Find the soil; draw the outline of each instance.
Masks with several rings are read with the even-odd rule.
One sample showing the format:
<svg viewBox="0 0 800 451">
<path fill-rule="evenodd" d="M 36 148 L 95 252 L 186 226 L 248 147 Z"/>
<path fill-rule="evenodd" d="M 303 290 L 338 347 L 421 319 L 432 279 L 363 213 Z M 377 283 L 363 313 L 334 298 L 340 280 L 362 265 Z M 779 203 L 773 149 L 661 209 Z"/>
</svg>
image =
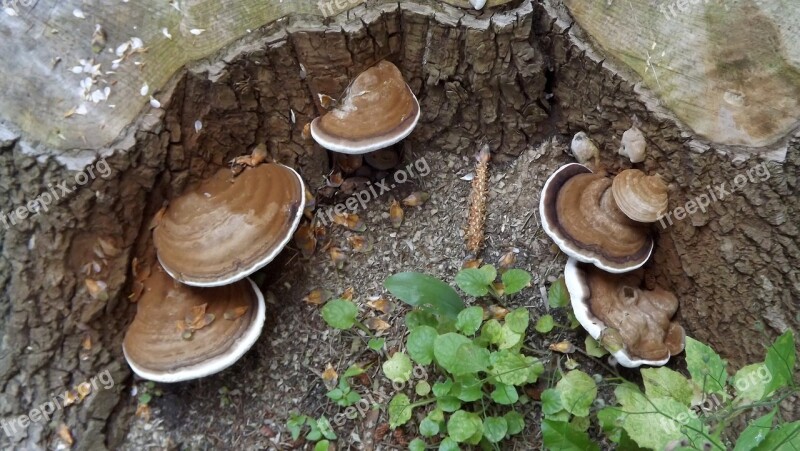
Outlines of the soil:
<svg viewBox="0 0 800 451">
<path fill-rule="evenodd" d="M 395 391 L 379 369 L 386 353 L 377 361 L 366 347 L 367 338 L 364 333 L 331 329 L 322 320 L 318 306 L 303 302 L 304 296 L 317 287 L 337 296 L 352 286 L 362 319 L 381 315 L 366 305 L 367 297 L 384 296 L 397 307 L 385 319 L 392 326 L 381 334 L 386 338 L 385 351 L 402 350 L 406 330 L 403 319 L 406 308 L 383 289 L 383 280 L 400 271 L 421 271 L 451 282 L 467 257 L 463 239 L 469 193 L 477 149 L 467 149 L 457 154 L 425 149 L 406 153 L 407 162 L 426 162 L 431 172 L 400 186 L 369 203 L 365 212 L 358 212 L 368 229 L 362 234 L 374 242 L 370 253 L 347 252 L 346 238 L 355 233 L 336 225 L 327 227 L 332 244 L 345 249 L 349 258 L 341 271 L 336 269 L 327 253 L 319 250 L 308 260 L 291 244 L 278 259 L 258 274 L 272 311 L 261 337 L 251 351 L 229 370 L 201 380 L 178 384 L 157 384 L 163 395 L 149 402 L 153 413 L 149 421 L 138 418 L 127 437 L 125 449 L 135 450 L 177 447 L 184 449 L 310 449 L 313 445 L 293 441 L 284 427 L 291 412 L 335 418 L 344 411 L 325 396 L 326 390 L 321 375 L 329 362 L 340 374 L 353 363 L 370 363 L 368 386 L 354 384 L 363 396 L 369 395 L 377 402 L 388 401 Z M 532 286 L 506 300 L 507 309 L 525 306 L 533 319 L 550 312 L 559 324 L 569 324 L 564 309 L 549 311 L 545 290 L 562 272 L 566 260 L 540 228 L 537 208 L 538 194 L 548 175 L 562 164 L 572 161 L 565 145 L 549 141 L 538 147 L 527 149 L 516 162 L 491 165 L 484 262 L 496 265 L 503 254 L 516 251 L 516 266 L 533 273 Z M 404 428 L 401 436 L 390 433 L 376 439 L 375 430 L 388 422 L 384 408 L 380 413 L 345 421 L 341 426 L 334 425 L 340 449 L 404 449 L 401 441 L 416 438 L 414 426 Z M 542 360 L 554 372 L 557 367 L 563 369 L 567 356 L 548 351 L 549 344 L 566 340 L 582 347 L 586 332 L 559 327 L 545 335 L 529 332 L 526 344 L 543 352 Z M 392 228 L 388 214 L 390 195 L 400 199 L 418 189 L 430 193 L 430 201 L 419 207 L 405 208 L 405 220 L 399 229 Z M 524 408 L 528 429 L 503 449 L 536 449 L 541 442 L 533 399 Z M 608 377 L 614 375 L 602 367 L 606 360 L 591 358 L 576 353 L 571 355 L 583 371 Z M 540 385 L 528 387 L 531 396 L 555 381 L 543 380 Z M 489 306 L 489 300 L 465 297 L 470 304 Z M 609 389 L 601 391 L 599 402 L 611 402 Z M 428 381 L 433 383 L 436 376 L 428 371 Z M 622 372 L 635 379 L 635 372 Z M 138 391 L 144 384 L 137 380 Z M 539 170 L 530 171 L 533 163 Z M 412 396 L 413 388 L 404 391 Z"/>
</svg>

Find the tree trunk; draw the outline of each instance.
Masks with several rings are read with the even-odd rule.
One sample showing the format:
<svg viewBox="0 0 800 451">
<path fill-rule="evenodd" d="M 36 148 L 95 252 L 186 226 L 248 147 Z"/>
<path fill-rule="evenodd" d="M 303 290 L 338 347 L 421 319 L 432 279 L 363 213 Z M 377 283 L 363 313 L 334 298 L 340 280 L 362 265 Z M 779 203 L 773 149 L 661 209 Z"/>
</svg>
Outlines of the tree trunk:
<svg viewBox="0 0 800 451">
<path fill-rule="evenodd" d="M 257 30 L 213 56 L 175 75 L 159 92 L 161 108 L 146 108 L 112 144 L 67 152 L 37 143 L 10 123 L 0 124 L 0 186 L 7 214 L 64 180 L 75 186 L 75 175 L 104 157 L 113 170 L 109 177 L 97 177 L 49 206 L 49 210 L 1 228 L 2 252 L 0 259 L 0 336 L 1 415 L 6 419 L 25 414 L 50 398 L 109 369 L 116 385 L 77 405 L 58 410 L 51 420 L 31 424 L 11 439 L 18 449 L 52 448 L 60 422 L 67 425 L 79 449 L 115 448 L 122 442 L 133 407 L 126 394 L 131 375 L 121 353 L 121 338 L 136 309 L 129 301 L 131 259 L 150 243 L 150 219 L 165 201 L 263 141 L 274 159 L 297 168 L 313 188 L 319 186 L 329 166 L 327 152 L 300 136 L 304 125 L 319 114 L 318 92 L 338 97 L 353 76 L 383 58 L 396 62 L 420 101 L 423 117 L 409 140 L 414 146 L 473 155 L 481 141 L 489 144 L 499 162 L 509 161 L 554 134 L 567 139 L 583 129 L 601 146 L 603 163 L 613 171 L 625 166 L 616 152 L 620 137 L 636 114 L 649 144 L 645 170 L 662 174 L 671 185 L 670 208 L 675 208 L 750 169 L 762 162 L 717 152 L 714 143 L 700 148 L 676 122 L 650 111 L 634 80 L 625 78 L 575 36 L 579 25 L 569 22 L 562 6 L 523 0 L 477 16 L 441 3 L 389 3 L 357 7 L 330 20 L 294 16 Z M 737 366 L 762 358 L 766 343 L 787 328 L 800 326 L 799 229 L 800 140 L 791 137 L 784 161 L 768 161 L 769 178 L 753 180 L 709 208 L 661 229 L 654 261 L 660 282 L 674 290 L 681 301 L 680 319 L 690 335 L 711 345 Z M 88 277 L 105 282 L 108 296 L 92 295 L 81 268 L 95 261 L 101 271 Z M 114 244 L 121 252 L 101 258 L 93 251 L 101 238 Z M 529 196 L 536 199 L 541 186 L 531 186 Z"/>
</svg>

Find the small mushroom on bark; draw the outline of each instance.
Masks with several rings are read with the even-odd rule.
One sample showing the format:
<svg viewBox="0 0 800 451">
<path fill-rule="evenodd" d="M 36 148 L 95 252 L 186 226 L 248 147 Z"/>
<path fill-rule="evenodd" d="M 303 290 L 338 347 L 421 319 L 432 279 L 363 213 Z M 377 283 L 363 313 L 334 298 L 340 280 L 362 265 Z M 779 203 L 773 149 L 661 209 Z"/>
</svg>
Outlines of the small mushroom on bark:
<svg viewBox="0 0 800 451">
<path fill-rule="evenodd" d="M 585 132 L 582 131 L 575 134 L 571 142 L 570 148 L 573 155 L 579 163 L 584 164 L 592 163 L 596 165 L 599 163 L 599 150 L 597 146 L 588 136 Z"/>
<path fill-rule="evenodd" d="M 382 61 L 358 75 L 348 88 L 343 99 L 336 107 L 320 117 L 314 119 L 311 124 L 311 134 L 315 141 L 323 147 L 332 151 L 351 154 L 361 154 L 384 148 L 396 143 L 408 136 L 417 124 L 420 114 L 419 104 L 413 93 L 404 80 L 398 68 L 390 62 Z"/>
<path fill-rule="evenodd" d="M 544 186 L 541 196 L 539 208 L 544 230 L 565 254 L 582 262 L 591 263 L 607 272 L 618 273 L 626 272 L 640 267 L 648 260 L 655 245 L 647 225 L 630 219 L 619 208 L 612 194 L 612 179 L 595 173 L 581 164 L 571 163 L 562 167 L 550 176 Z"/>
<path fill-rule="evenodd" d="M 248 279 L 221 287 L 207 288 L 192 287 L 178 283 L 168 276 L 160 267 L 156 267 L 144 284 L 144 292 L 138 303 L 136 315 L 124 338 L 123 347 L 124 356 L 134 372 L 143 378 L 159 382 L 176 382 L 199 378 L 219 372 L 232 365 L 250 349 L 260 335 L 265 319 L 265 305 L 263 295 L 255 284 Z"/>
<path fill-rule="evenodd" d="M 668 187 L 658 175 L 649 176 L 637 169 L 627 169 L 615 176 L 612 185 L 612 192 L 615 200 L 621 211 L 635 221 L 648 223 L 655 222 L 668 208 Z"/>
<path fill-rule="evenodd" d="M 573 259 L 569 259 L 565 271 L 565 280 L 576 318 L 592 337 L 604 344 L 622 366 L 632 368 L 644 365 L 658 366 L 666 364 L 670 357 L 683 351 L 685 342 L 685 330 L 676 322 L 671 320 L 678 308 L 678 299 L 670 292 L 657 286 L 652 290 L 642 289 L 642 270 L 624 274 L 609 274 L 590 265 L 580 263 Z"/>
<path fill-rule="evenodd" d="M 289 241 L 299 224 L 305 205 L 305 189 L 301 178 L 293 169 L 279 164 L 269 163 L 246 169 L 241 175 L 231 180 L 227 169 L 221 170 L 171 202 L 159 224 L 154 231 L 154 243 L 160 263 L 169 274 L 178 281 L 194 286 L 220 286 L 240 280 L 272 261 Z"/>
<path fill-rule="evenodd" d="M 621 139 L 621 145 L 618 152 L 621 155 L 628 157 L 631 163 L 639 163 L 644 161 L 646 153 L 646 142 L 643 133 L 634 125 L 624 132 Z"/>
</svg>

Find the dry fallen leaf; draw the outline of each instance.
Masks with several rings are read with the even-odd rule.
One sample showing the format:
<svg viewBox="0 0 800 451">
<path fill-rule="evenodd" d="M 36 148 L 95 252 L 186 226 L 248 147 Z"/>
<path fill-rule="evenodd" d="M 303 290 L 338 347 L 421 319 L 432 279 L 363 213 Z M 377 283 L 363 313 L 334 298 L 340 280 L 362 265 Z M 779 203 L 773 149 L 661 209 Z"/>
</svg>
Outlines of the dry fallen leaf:
<svg viewBox="0 0 800 451">
<path fill-rule="evenodd" d="M 104 255 L 104 257 L 115 257 L 121 253 L 121 251 L 116 245 L 112 239 L 103 238 L 99 238 L 97 244 L 100 250 Z"/>
<path fill-rule="evenodd" d="M 321 305 L 325 303 L 329 299 L 330 295 L 326 290 L 320 289 L 314 289 L 307 294 L 303 299 L 304 302 L 314 305 Z"/>
<path fill-rule="evenodd" d="M 207 307 L 207 303 L 196 305 L 191 307 L 189 314 L 185 317 L 185 321 L 187 325 L 187 328 L 193 328 L 192 324 L 196 324 L 201 322 L 205 316 Z"/>
<path fill-rule="evenodd" d="M 402 204 L 406 206 L 413 207 L 419 206 L 425 203 L 431 196 L 426 192 L 417 191 L 413 193 L 404 199 L 403 198 Z"/>
<path fill-rule="evenodd" d="M 505 288 L 502 282 L 493 282 L 492 285 L 497 295 L 502 296 L 504 293 Z"/>
<path fill-rule="evenodd" d="M 92 348 L 92 342 L 91 335 L 86 334 L 88 335 L 85 335 L 82 341 L 82 348 L 87 351 L 91 350 Z"/>
<path fill-rule="evenodd" d="M 362 253 L 366 253 L 370 252 L 373 248 L 372 241 L 370 238 L 366 238 L 358 235 L 353 235 L 355 236 L 348 237 L 347 241 L 350 246 L 355 252 Z"/>
<path fill-rule="evenodd" d="M 325 94 L 318 93 L 318 97 L 322 108 L 328 110 L 332 108 L 335 108 L 338 103 L 337 100 L 332 97 Z"/>
<path fill-rule="evenodd" d="M 57 428 L 57 433 L 60 439 L 65 443 L 70 446 L 74 445 L 74 441 L 68 426 L 64 423 L 60 423 Z"/>
<path fill-rule="evenodd" d="M 151 410 L 148 404 L 139 404 L 137 407 L 135 414 L 136 418 L 140 418 L 146 422 L 150 420 L 151 416 Z"/>
<path fill-rule="evenodd" d="M 328 250 L 331 259 L 335 266 L 339 269 L 343 268 L 345 262 L 346 262 L 347 258 L 346 254 L 339 248 L 332 245 Z"/>
<path fill-rule="evenodd" d="M 303 128 L 301 135 L 301 137 L 305 140 L 306 140 L 310 139 L 311 135 L 311 125 L 310 123 L 306 123 Z"/>
<path fill-rule="evenodd" d="M 349 287 L 341 294 L 340 299 L 351 300 L 353 299 L 354 295 L 354 289 L 351 285 L 351 287 Z"/>
<path fill-rule="evenodd" d="M 392 202 L 390 206 L 390 212 L 389 210 L 391 224 L 395 228 L 399 228 L 403 222 L 404 216 L 404 212 L 400 204 L 396 199 L 392 199 Z"/>
<path fill-rule="evenodd" d="M 498 263 L 498 270 L 507 270 L 512 268 L 516 262 L 516 252 L 512 249 L 501 257 Z"/>
<path fill-rule="evenodd" d="M 550 345 L 549 349 L 556 352 L 567 354 L 575 352 L 575 346 L 568 341 L 560 341 L 562 342 L 555 343 Z"/>
<path fill-rule="evenodd" d="M 317 243 L 317 239 L 312 228 L 309 224 L 304 224 L 298 227 L 294 235 L 295 244 L 298 246 L 304 258 L 309 258 L 314 254 Z"/>
<path fill-rule="evenodd" d="M 484 315 L 487 316 L 483 319 L 491 318 L 500 321 L 504 320 L 504 319 L 509 312 L 509 310 L 501 306 L 497 305 L 490 305 L 485 311 Z"/>
<path fill-rule="evenodd" d="M 144 291 L 144 284 L 139 281 L 134 281 L 132 287 L 133 289 L 132 293 L 127 298 L 132 302 L 137 302 L 143 293 Z"/>
<path fill-rule="evenodd" d="M 383 331 L 391 327 L 389 323 L 379 317 L 372 317 L 365 320 L 364 323 L 366 327 L 372 330 L 379 331 L 377 332 Z"/>
<path fill-rule="evenodd" d="M 367 305 L 372 308 L 387 314 L 393 310 L 393 304 L 386 299 L 382 297 L 376 297 L 368 300 Z"/>
<path fill-rule="evenodd" d="M 251 165 L 256 166 L 262 163 L 267 160 L 267 156 L 268 156 L 266 144 L 260 143 L 252 150 L 251 157 Z"/>
<path fill-rule="evenodd" d="M 465 261 L 462 265 L 462 269 L 477 268 L 482 264 L 482 259 L 470 259 Z"/>
<path fill-rule="evenodd" d="M 65 392 L 65 396 L 62 405 L 67 406 L 77 403 L 78 397 L 77 393 L 73 390 L 69 390 Z"/>
<path fill-rule="evenodd" d="M 95 299 L 99 300 L 104 301 L 108 300 L 107 286 L 105 282 L 87 278 L 85 280 L 85 284 L 90 295 Z"/>
<path fill-rule="evenodd" d="M 337 188 L 344 182 L 343 176 L 340 170 L 336 169 L 331 172 L 326 181 L 326 184 L 328 187 Z"/>
<path fill-rule="evenodd" d="M 344 226 L 350 230 L 358 232 L 362 232 L 366 230 L 366 228 L 363 222 L 357 214 L 345 213 L 337 214 L 334 214 L 332 219 L 334 223 Z"/>
<path fill-rule="evenodd" d="M 241 306 L 229 309 L 225 312 L 223 316 L 225 320 L 229 320 L 232 321 L 237 319 L 244 315 L 248 311 L 248 306 Z"/>
<path fill-rule="evenodd" d="M 332 363 L 328 363 L 325 369 L 322 374 L 322 378 L 326 386 L 330 384 L 331 385 L 335 385 L 338 378 L 338 374 L 331 364 Z"/>
</svg>

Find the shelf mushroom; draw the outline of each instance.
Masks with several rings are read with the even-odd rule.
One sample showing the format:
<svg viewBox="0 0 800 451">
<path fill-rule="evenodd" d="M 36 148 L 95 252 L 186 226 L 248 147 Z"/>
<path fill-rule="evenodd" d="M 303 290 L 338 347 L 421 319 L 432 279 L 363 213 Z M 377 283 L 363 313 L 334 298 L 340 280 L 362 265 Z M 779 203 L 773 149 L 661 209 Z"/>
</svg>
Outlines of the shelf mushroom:
<svg viewBox="0 0 800 451">
<path fill-rule="evenodd" d="M 290 240 L 302 217 L 305 203 L 304 185 L 300 176 L 291 168 L 276 163 L 269 163 L 247 168 L 239 175 L 231 180 L 231 170 L 223 169 L 172 201 L 154 231 L 154 242 L 159 261 L 167 273 L 178 281 L 194 286 L 207 287 L 226 285 L 245 278 L 273 260 Z"/>
<path fill-rule="evenodd" d="M 381 61 L 360 74 L 355 78 L 348 88 L 343 99 L 337 107 L 312 121 L 310 131 L 314 140 L 323 147 L 332 151 L 350 154 L 361 154 L 385 148 L 398 142 L 410 134 L 415 127 L 420 116 L 419 103 L 397 67 L 388 61 Z"/>
<path fill-rule="evenodd" d="M 647 224 L 632 220 L 621 211 L 612 194 L 612 179 L 595 173 L 584 165 L 572 163 L 562 167 L 550 176 L 545 184 L 541 195 L 539 208 L 544 230 L 565 254 L 582 262 L 591 263 L 599 268 L 612 273 L 622 273 L 641 267 L 651 255 L 654 243 Z"/>
<path fill-rule="evenodd" d="M 640 270 L 625 274 L 611 274 L 570 258 L 565 268 L 565 279 L 575 316 L 591 336 L 601 342 L 624 367 L 634 368 L 643 365 L 660 366 L 666 364 L 670 357 L 683 351 L 685 343 L 685 332 L 681 325 L 671 320 L 678 307 L 678 300 L 673 294 L 659 287 L 652 290 L 641 289 L 642 275 Z"/>
<path fill-rule="evenodd" d="M 144 283 L 144 292 L 139 300 L 137 313 L 124 338 L 123 347 L 124 356 L 135 373 L 143 378 L 159 382 L 178 382 L 202 377 L 216 373 L 232 365 L 249 350 L 259 337 L 265 320 L 265 302 L 262 294 L 256 285 L 249 279 L 221 287 L 207 288 L 190 287 L 176 282 L 157 265 Z"/>
<path fill-rule="evenodd" d="M 615 176 L 612 185 L 612 193 L 617 205 L 624 214 L 635 221 L 649 223 L 656 222 L 667 209 L 668 205 L 668 187 L 658 175 L 649 176 L 637 169 L 627 169 Z"/>
</svg>

